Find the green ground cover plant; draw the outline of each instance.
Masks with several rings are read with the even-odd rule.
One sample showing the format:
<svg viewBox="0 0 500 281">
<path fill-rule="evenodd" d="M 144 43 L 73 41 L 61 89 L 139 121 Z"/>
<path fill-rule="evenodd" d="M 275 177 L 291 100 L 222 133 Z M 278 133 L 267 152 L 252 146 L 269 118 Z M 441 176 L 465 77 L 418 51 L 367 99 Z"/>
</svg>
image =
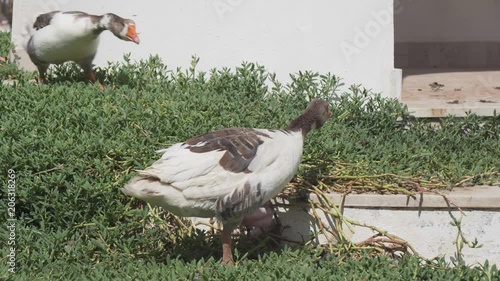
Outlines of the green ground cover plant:
<svg viewBox="0 0 500 281">
<path fill-rule="evenodd" d="M 413 118 L 406 108 L 395 100 L 385 99 L 359 86 L 340 87 L 341 81 L 334 75 L 302 72 L 292 75 L 291 83 L 283 85 L 262 66 L 247 62 L 234 69 L 216 69 L 206 72 L 196 71 L 197 57 L 189 69 L 170 69 L 157 56 L 135 63 L 125 56 L 123 63 L 113 63 L 97 71 L 97 77 L 106 86 L 104 91 L 84 81 L 80 69 L 70 64 L 55 68 L 49 75 L 49 85 L 39 85 L 32 82 L 34 75 L 18 70 L 0 73 L 0 167 L 2 184 L 7 182 L 7 170 L 16 171 L 16 236 L 18 280 L 88 280 L 156 279 L 179 280 L 262 280 L 397 280 L 500 280 L 496 266 L 468 267 L 462 264 L 452 268 L 442 260 L 425 261 L 412 257 L 391 258 L 367 253 L 340 256 L 307 246 L 296 249 L 267 246 L 238 257 L 238 267 L 228 268 L 219 265 L 219 239 L 210 234 L 185 226 L 188 222 L 148 207 L 141 202 L 124 196 L 119 190 L 134 174 L 134 170 L 144 168 L 157 159 L 155 151 L 195 135 L 225 127 L 283 128 L 306 107 L 309 98 L 335 96 L 333 111 L 334 117 L 322 130 L 309 134 L 304 150 L 304 159 L 297 176 L 287 190 L 291 194 L 303 192 L 307 183 L 326 191 L 344 192 L 349 185 L 358 192 L 373 191 L 383 193 L 416 193 L 411 182 L 432 190 L 472 184 L 492 184 L 500 180 L 500 116 L 482 118 L 471 114 L 464 118 L 447 118 L 430 122 Z M 0 261 L 0 278 L 8 278 L 6 263 L 7 250 L 2 247 Z M 244 253 L 256 243 L 242 238 L 237 247 Z M 0 34 L 0 57 L 8 51 L 6 34 Z M 0 208 L 3 217 L 7 216 L 5 195 Z M 3 227 L 0 235 L 3 246 L 8 234 Z"/>
<path fill-rule="evenodd" d="M 15 64 L 8 64 L 6 63 L 8 59 L 10 48 L 11 50 L 10 33 L 4 33 L 0 32 L 0 57 L 3 59 L 0 59 L 0 77 L 7 77 L 20 72 Z M 1 61 L 6 60 L 3 62 Z"/>
</svg>

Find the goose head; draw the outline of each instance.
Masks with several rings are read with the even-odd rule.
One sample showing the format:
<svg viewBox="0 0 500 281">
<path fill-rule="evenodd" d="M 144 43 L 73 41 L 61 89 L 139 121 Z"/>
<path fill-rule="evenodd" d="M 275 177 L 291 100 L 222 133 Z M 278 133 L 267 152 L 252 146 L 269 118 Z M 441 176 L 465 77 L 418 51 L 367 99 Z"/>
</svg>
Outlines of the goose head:
<svg viewBox="0 0 500 281">
<path fill-rule="evenodd" d="M 101 23 L 104 26 L 117 37 L 125 41 L 131 41 L 139 45 L 140 40 L 136 31 L 136 26 L 134 21 L 130 19 L 125 19 L 111 13 L 108 13 L 102 16 Z"/>
<path fill-rule="evenodd" d="M 329 104 L 327 101 L 320 99 L 314 99 L 308 106 L 305 111 L 305 113 L 309 113 L 310 115 L 311 121 L 313 125 L 312 129 L 320 129 L 325 123 L 332 115 L 332 113 L 330 109 L 329 108 Z"/>
<path fill-rule="evenodd" d="M 303 113 L 303 114 L 290 123 L 287 129 L 293 131 L 301 131 L 304 136 L 310 131 L 316 129 L 320 129 L 325 123 L 333 114 L 329 108 L 329 102 L 325 100 L 321 99 L 315 99 L 310 102 L 308 106 Z"/>
</svg>

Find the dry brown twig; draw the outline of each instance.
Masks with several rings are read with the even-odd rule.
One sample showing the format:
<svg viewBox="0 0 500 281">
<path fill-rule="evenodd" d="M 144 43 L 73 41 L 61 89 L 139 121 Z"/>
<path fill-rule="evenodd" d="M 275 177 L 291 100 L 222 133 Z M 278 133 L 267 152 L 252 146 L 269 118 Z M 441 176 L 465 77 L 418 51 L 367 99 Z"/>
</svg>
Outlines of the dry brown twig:
<svg viewBox="0 0 500 281">
<path fill-rule="evenodd" d="M 399 252 L 409 253 L 421 257 L 412 245 L 408 242 L 395 235 L 390 234 L 374 226 L 369 225 L 352 220 L 344 216 L 343 213 L 346 197 L 351 191 L 349 190 L 343 194 L 340 204 L 337 208 L 324 192 L 316 187 L 313 187 L 310 191 L 318 196 L 319 203 L 310 201 L 311 209 L 318 225 L 321 231 L 326 228 L 326 227 L 317 213 L 316 209 L 322 210 L 324 214 L 332 216 L 332 220 L 339 222 L 336 229 L 337 237 L 342 239 L 337 239 L 336 243 L 345 244 L 343 245 L 336 245 L 336 247 L 328 247 L 332 249 L 341 247 L 356 250 L 364 249 L 368 247 L 391 254 Z M 342 224 L 347 224 L 352 234 L 354 231 L 350 225 L 368 228 L 377 233 L 374 236 L 358 243 L 353 243 L 343 231 Z M 323 235 L 327 237 L 323 230 Z"/>
<path fill-rule="evenodd" d="M 35 176 L 47 173 L 54 171 L 63 169 L 64 167 L 64 165 L 62 164 L 60 164 L 55 167 L 45 170 L 34 173 L 33 176 Z"/>
</svg>

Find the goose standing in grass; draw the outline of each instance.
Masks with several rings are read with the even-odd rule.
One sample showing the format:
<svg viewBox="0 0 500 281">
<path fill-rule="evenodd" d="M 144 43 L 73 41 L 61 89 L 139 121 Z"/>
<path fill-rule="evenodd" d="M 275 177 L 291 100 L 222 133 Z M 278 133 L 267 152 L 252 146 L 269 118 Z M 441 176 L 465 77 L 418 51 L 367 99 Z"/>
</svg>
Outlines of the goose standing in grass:
<svg viewBox="0 0 500 281">
<path fill-rule="evenodd" d="M 37 66 L 39 73 L 39 79 L 40 83 L 46 83 L 45 73 L 50 64 L 60 64 L 69 61 L 74 61 L 82 68 L 90 81 L 97 82 L 92 67 L 92 63 L 97 51 L 100 35 L 103 31 L 108 30 L 112 32 L 115 36 L 123 40 L 133 42 L 139 44 L 140 40 L 136 32 L 135 24 L 133 20 L 122 18 L 112 13 L 108 13 L 100 16 L 96 15 L 92 15 L 82 12 L 69 12 L 54 11 L 38 15 L 33 25 L 33 31 L 27 44 L 26 49 L 33 63 Z M 103 89 L 103 85 L 99 83 L 100 88 Z"/>
<path fill-rule="evenodd" d="M 261 216 L 268 216 L 268 212 L 262 210 L 265 203 L 280 193 L 296 172 L 302 156 L 304 138 L 311 130 L 321 128 L 331 115 L 327 100 L 316 99 L 310 102 L 306 110 L 285 129 L 279 130 L 244 128 L 228 128 L 198 136 L 160 151 L 164 155 L 147 169 L 138 171 L 138 175 L 121 190 L 126 194 L 160 207 L 176 215 L 187 217 L 215 217 L 223 223 L 222 233 L 223 263 L 233 264 L 231 244 L 231 233 L 244 219 L 247 226 L 252 225 L 251 219 L 258 225 L 262 220 Z"/>
</svg>

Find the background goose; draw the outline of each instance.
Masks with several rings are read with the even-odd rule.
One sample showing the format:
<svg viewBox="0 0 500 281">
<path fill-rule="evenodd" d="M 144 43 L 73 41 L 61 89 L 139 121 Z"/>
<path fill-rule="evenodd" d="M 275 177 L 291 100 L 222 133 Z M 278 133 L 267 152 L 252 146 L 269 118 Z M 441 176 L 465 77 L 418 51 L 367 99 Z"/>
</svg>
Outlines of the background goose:
<svg viewBox="0 0 500 281">
<path fill-rule="evenodd" d="M 154 205 L 159 206 L 176 215 L 188 217 L 215 217 L 223 223 L 222 235 L 223 261 L 232 265 L 231 232 L 244 218 L 247 226 L 257 225 L 269 215 L 261 206 L 280 192 L 295 174 L 301 160 L 304 138 L 310 130 L 320 128 L 331 115 L 327 101 L 316 99 L 311 102 L 303 113 L 284 130 L 276 130 L 245 128 L 234 128 L 224 129 L 191 138 L 185 142 L 175 144 L 168 148 L 160 151 L 164 155 L 152 165 L 144 170 L 138 171 L 139 175 L 132 179 L 122 190 L 126 194 L 141 199 Z"/>
<path fill-rule="evenodd" d="M 38 15 L 33 25 L 33 32 L 27 44 L 26 48 L 32 62 L 37 66 L 39 73 L 39 79 L 41 83 L 45 83 L 45 72 L 50 64 L 59 64 L 68 61 L 75 61 L 84 71 L 90 81 L 97 82 L 92 67 L 92 62 L 96 54 L 99 43 L 99 36 L 105 30 L 109 30 L 117 37 L 126 41 L 131 41 L 138 44 L 140 41 L 135 29 L 135 24 L 133 20 L 128 19 L 124 19 L 112 13 L 108 13 L 100 16 L 96 15 L 92 15 L 82 12 L 69 12 L 54 11 Z M 103 89 L 102 85 L 99 82 L 99 86 Z"/>
</svg>

